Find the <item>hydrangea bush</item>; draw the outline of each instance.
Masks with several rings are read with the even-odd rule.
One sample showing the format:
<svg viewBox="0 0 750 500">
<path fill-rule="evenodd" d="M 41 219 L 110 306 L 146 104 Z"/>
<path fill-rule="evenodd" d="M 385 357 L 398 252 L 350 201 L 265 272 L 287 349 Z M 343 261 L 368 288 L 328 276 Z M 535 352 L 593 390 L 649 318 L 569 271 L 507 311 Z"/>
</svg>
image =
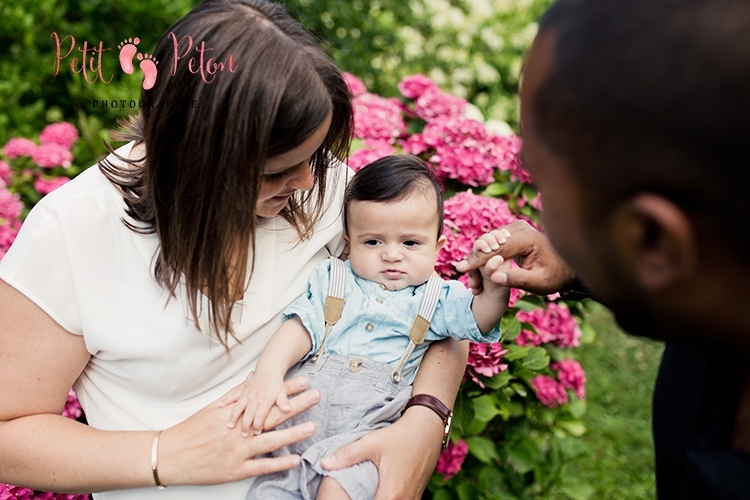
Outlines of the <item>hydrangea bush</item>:
<svg viewBox="0 0 750 500">
<path fill-rule="evenodd" d="M 509 310 L 502 320 L 502 340 L 496 344 L 471 344 L 465 375 L 456 403 L 451 443 L 441 455 L 428 488 L 434 499 L 547 498 L 551 495 L 576 498 L 575 489 L 565 483 L 564 466 L 580 452 L 579 438 L 586 430 L 580 419 L 585 412 L 585 372 L 572 353 L 582 340 L 578 304 L 561 301 L 558 295 L 543 298 L 512 290 Z M 400 98 L 387 98 L 369 93 L 361 81 L 349 73 L 347 79 L 355 104 L 355 140 L 348 164 L 356 171 L 377 158 L 396 153 L 416 154 L 429 163 L 443 184 L 446 192 L 444 233 L 448 239 L 438 256 L 437 270 L 443 277 L 465 281 L 467 277 L 458 275 L 453 264 L 467 256 L 477 238 L 488 231 L 522 218 L 539 229 L 541 198 L 533 186 L 533 180 L 519 162 L 520 138 L 509 132 L 503 135 L 488 131 L 480 113 L 464 99 L 442 91 L 434 81 L 423 75 L 408 76 L 399 83 Z"/>
</svg>

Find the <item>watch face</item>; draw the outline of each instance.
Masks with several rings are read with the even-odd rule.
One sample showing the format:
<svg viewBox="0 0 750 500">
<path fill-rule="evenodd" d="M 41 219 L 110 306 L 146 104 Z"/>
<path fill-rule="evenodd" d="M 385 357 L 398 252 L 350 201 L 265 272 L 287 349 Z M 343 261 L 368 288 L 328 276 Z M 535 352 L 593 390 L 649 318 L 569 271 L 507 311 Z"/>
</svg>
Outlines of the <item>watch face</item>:
<svg viewBox="0 0 750 500">
<path fill-rule="evenodd" d="M 443 440 L 442 445 L 442 449 L 445 450 L 450 442 L 450 436 L 452 428 L 453 412 L 451 411 L 448 416 L 445 426 Z"/>
</svg>

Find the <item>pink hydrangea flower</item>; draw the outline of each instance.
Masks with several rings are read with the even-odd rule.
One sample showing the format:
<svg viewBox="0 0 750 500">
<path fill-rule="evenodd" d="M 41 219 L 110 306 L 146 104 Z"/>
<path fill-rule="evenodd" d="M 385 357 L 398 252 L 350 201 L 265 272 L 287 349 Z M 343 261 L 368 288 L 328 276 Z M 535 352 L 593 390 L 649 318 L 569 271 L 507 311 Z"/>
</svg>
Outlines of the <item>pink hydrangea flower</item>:
<svg viewBox="0 0 750 500">
<path fill-rule="evenodd" d="M 73 419 L 76 419 L 80 417 L 82 413 L 82 408 L 72 387 L 69 391 L 64 409 L 62 413 L 63 416 Z"/>
<path fill-rule="evenodd" d="M 31 489 L 0 483 L 0 500 L 88 500 L 88 495 L 82 494 L 64 494 L 47 492 L 43 492 Z"/>
<path fill-rule="evenodd" d="M 516 339 L 516 343 L 520 346 L 524 347 L 528 346 L 535 347 L 541 345 L 541 339 L 539 336 L 528 330 L 522 330 Z"/>
<path fill-rule="evenodd" d="M 344 71 L 342 75 L 348 88 L 351 95 L 355 97 L 363 94 L 367 92 L 366 87 L 362 81 L 352 74 Z"/>
<path fill-rule="evenodd" d="M 0 185 L 0 220 L 3 219 L 11 221 L 16 221 L 19 217 L 23 209 L 23 204 L 19 196 L 8 191 L 3 181 Z"/>
<path fill-rule="evenodd" d="M 513 134 L 509 135 L 493 135 L 488 139 L 491 144 L 491 152 L 498 166 L 499 170 L 511 172 L 511 180 L 518 181 L 529 184 L 533 184 L 533 178 L 525 169 L 520 160 L 520 154 L 522 142 L 520 137 Z"/>
<path fill-rule="evenodd" d="M 531 379 L 531 384 L 535 391 L 540 401 L 545 405 L 552 408 L 568 403 L 568 396 L 564 387 L 549 376 L 543 375 L 538 375 Z"/>
<path fill-rule="evenodd" d="M 571 359 L 564 359 L 559 362 L 551 364 L 551 368 L 558 372 L 557 377 L 563 387 L 574 390 L 578 399 L 584 399 L 586 396 L 585 385 L 587 380 L 583 369 L 578 361 Z"/>
<path fill-rule="evenodd" d="M 41 177 L 35 180 L 34 185 L 35 190 L 40 194 L 45 195 L 49 193 L 68 182 L 70 179 L 66 177 L 63 176 L 48 180 Z"/>
<path fill-rule="evenodd" d="M 437 84 L 429 78 L 421 74 L 415 74 L 415 75 L 404 77 L 398 85 L 398 89 L 404 97 L 414 100 L 420 97 L 429 91 L 439 91 Z"/>
<path fill-rule="evenodd" d="M 436 119 L 442 119 L 458 117 L 465 117 L 467 106 L 466 100 L 456 96 L 442 92 L 436 87 L 425 90 L 415 101 L 415 107 L 414 111 L 417 116 L 429 123 Z"/>
<path fill-rule="evenodd" d="M 460 116 L 435 119 L 427 123 L 421 134 L 414 134 L 402 143 L 405 153 L 417 154 L 426 153 L 430 155 L 429 161 L 437 166 L 436 173 L 443 178 L 454 179 L 464 184 L 474 186 L 485 185 L 494 182 L 493 174 L 497 170 L 512 170 L 517 161 L 516 143 L 507 138 L 488 134 L 483 123 Z"/>
<path fill-rule="evenodd" d="M 9 158 L 12 159 L 22 156 L 31 156 L 38 146 L 31 140 L 24 138 L 11 138 L 5 145 L 3 149 L 4 154 Z"/>
<path fill-rule="evenodd" d="M 501 363 L 503 357 L 508 351 L 502 347 L 501 343 L 483 344 L 471 342 L 465 375 L 465 377 L 471 380 L 484 389 L 485 386 L 479 377 L 479 375 L 490 378 L 507 369 L 508 365 Z"/>
<path fill-rule="evenodd" d="M 448 480 L 460 471 L 463 463 L 468 453 L 469 448 L 467 443 L 462 439 L 454 443 L 449 443 L 446 449 L 441 452 L 438 461 L 436 465 L 435 472 L 442 475 L 444 480 Z"/>
<path fill-rule="evenodd" d="M 364 148 L 360 148 L 349 156 L 347 162 L 350 168 L 356 172 L 365 166 L 381 158 L 394 154 L 396 150 L 391 144 L 386 141 L 367 141 Z"/>
<path fill-rule="evenodd" d="M 32 154 L 32 158 L 40 167 L 51 168 L 61 166 L 66 168 L 70 166 L 73 158 L 73 156 L 70 150 L 58 144 L 52 143 L 47 143 L 39 146 Z"/>
<path fill-rule="evenodd" d="M 60 122 L 51 124 L 45 127 L 42 131 L 39 138 L 41 144 L 56 144 L 62 146 L 67 149 L 70 149 L 79 136 L 75 126 L 67 122 Z"/>
<path fill-rule="evenodd" d="M 513 307 L 519 299 L 520 300 L 527 293 L 522 290 L 514 288 L 511 288 L 510 293 L 508 304 L 509 307 Z"/>
<path fill-rule="evenodd" d="M 9 192 L 5 187 L 5 183 L 0 180 L 0 258 L 3 257 L 15 239 L 21 224 L 19 218 L 23 208 L 23 204 L 18 195 Z"/>
<path fill-rule="evenodd" d="M 7 162 L 0 160 L 0 179 L 6 184 L 10 182 L 11 174 L 12 176 L 12 171 L 10 166 Z"/>
<path fill-rule="evenodd" d="M 530 332 L 522 333 L 515 341 L 520 345 L 538 345 L 542 343 L 552 343 L 559 347 L 568 348 L 578 346 L 580 337 L 582 333 L 567 307 L 556 303 L 548 303 L 546 309 L 536 309 L 530 312 L 522 311 L 517 313 L 516 318 L 521 322 L 531 324 L 538 334 Z M 534 337 L 538 337 L 538 341 Z"/>
<path fill-rule="evenodd" d="M 353 98 L 354 116 L 354 136 L 359 139 L 370 140 L 384 140 L 393 143 L 395 139 L 403 135 L 406 130 L 401 103 L 395 98 L 384 98 L 374 94 L 365 93 Z"/>
<path fill-rule="evenodd" d="M 516 220 L 505 201 L 500 199 L 477 195 L 470 191 L 465 191 L 456 194 L 445 201 L 444 206 L 445 220 L 443 233 L 446 237 L 446 242 L 438 255 L 436 270 L 443 276 L 451 279 L 456 273 L 453 263 L 461 260 L 468 256 L 476 239 L 487 232 L 495 228 L 500 227 Z"/>
</svg>

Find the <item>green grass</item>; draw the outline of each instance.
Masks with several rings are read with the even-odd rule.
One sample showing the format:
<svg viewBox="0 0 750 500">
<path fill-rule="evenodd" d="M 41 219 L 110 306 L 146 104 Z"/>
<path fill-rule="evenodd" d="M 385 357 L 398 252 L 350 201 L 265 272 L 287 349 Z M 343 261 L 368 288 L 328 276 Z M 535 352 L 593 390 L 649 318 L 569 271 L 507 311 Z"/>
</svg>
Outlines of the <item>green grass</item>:
<svg viewBox="0 0 750 500">
<path fill-rule="evenodd" d="M 663 347 L 661 343 L 624 334 L 618 327 L 606 309 L 595 305 L 588 318 L 596 333 L 596 340 L 577 349 L 577 357 L 587 373 L 587 396 L 588 410 L 584 420 L 588 430 L 584 436 L 587 452 L 569 467 L 566 475 L 574 481 L 588 484 L 594 489 L 590 499 L 652 499 L 656 497 L 655 486 L 653 445 L 651 429 L 651 403 L 654 383 Z"/>
</svg>

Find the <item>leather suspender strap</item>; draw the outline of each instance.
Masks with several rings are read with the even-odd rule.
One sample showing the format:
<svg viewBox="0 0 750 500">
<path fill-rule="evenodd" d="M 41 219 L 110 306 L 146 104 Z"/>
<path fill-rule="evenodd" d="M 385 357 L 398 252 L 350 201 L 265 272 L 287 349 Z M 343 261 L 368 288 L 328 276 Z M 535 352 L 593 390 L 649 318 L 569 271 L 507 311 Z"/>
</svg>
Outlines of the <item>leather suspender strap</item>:
<svg viewBox="0 0 750 500">
<path fill-rule="evenodd" d="M 329 260 L 330 264 L 328 293 L 325 300 L 324 308 L 325 330 L 324 337 L 318 349 L 312 357 L 311 362 L 315 363 L 324 352 L 324 346 L 333 326 L 339 321 L 342 315 L 344 304 L 344 295 L 346 284 L 346 269 L 342 260 L 330 255 Z"/>
<path fill-rule="evenodd" d="M 412 324 L 409 334 L 410 341 L 397 366 L 391 373 L 391 379 L 395 384 L 401 380 L 402 370 L 416 346 L 424 342 L 440 297 L 440 293 L 442 289 L 443 279 L 433 274 L 427 282 L 419 312 Z"/>
</svg>

